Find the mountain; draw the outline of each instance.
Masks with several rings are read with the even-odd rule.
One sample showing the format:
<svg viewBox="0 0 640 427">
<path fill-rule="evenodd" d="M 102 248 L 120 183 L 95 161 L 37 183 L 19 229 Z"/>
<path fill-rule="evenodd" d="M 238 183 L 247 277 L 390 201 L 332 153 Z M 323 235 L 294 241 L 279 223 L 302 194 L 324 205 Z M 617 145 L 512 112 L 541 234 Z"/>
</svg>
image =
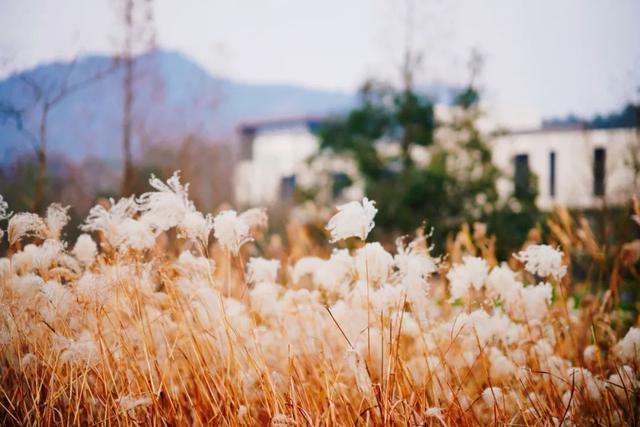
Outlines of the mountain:
<svg viewBox="0 0 640 427">
<path fill-rule="evenodd" d="M 145 145 L 180 143 L 186 136 L 195 136 L 205 141 L 230 141 L 236 126 L 241 121 L 306 116 L 324 116 L 346 111 L 358 101 L 355 93 L 333 92 L 282 84 L 249 84 L 211 75 L 183 54 L 173 51 L 157 50 L 138 57 L 135 62 L 134 81 L 135 95 L 133 109 L 134 154 L 139 154 Z M 72 63 L 54 63 L 42 65 L 0 80 L 0 164 L 5 163 L 31 150 L 28 134 L 37 135 L 40 103 L 33 107 L 36 94 L 30 82 L 34 83 L 50 96 L 67 82 L 68 87 L 75 87 L 97 75 L 108 73 L 98 80 L 81 87 L 67 96 L 50 111 L 47 123 L 47 148 L 49 153 L 75 160 L 81 160 L 91 157 L 118 164 L 121 156 L 122 123 L 123 67 L 114 66 L 113 58 L 105 56 L 86 56 Z M 418 88 L 440 102 L 449 103 L 458 89 L 446 86 L 430 85 Z M 18 129 L 15 111 L 23 111 L 22 131 Z"/>
<path fill-rule="evenodd" d="M 291 85 L 269 84 L 249 84 L 211 75 L 187 57 L 177 52 L 159 50 L 138 57 L 135 64 L 134 137 L 134 144 L 138 152 L 144 144 L 170 143 L 178 141 L 188 135 L 195 135 L 205 140 L 215 141 L 227 140 L 233 135 L 235 126 L 241 121 L 288 116 L 323 115 L 344 111 L 355 103 L 355 94 L 308 89 Z M 38 110 L 32 108 L 35 94 L 28 81 L 35 82 L 47 93 L 54 93 L 66 79 L 68 86 L 72 87 L 105 70 L 113 70 L 104 77 L 71 93 L 53 108 L 49 115 L 47 131 L 48 150 L 75 160 L 96 157 L 106 160 L 118 160 L 121 154 L 122 110 L 122 67 L 113 67 L 113 60 L 105 56 L 87 56 L 73 63 L 55 63 L 42 65 L 0 81 L 0 158 L 5 161 L 31 149 L 27 132 L 18 130 L 15 117 L 7 113 L 18 110 L 28 111 L 21 126 L 36 136 L 38 128 Z"/>
</svg>

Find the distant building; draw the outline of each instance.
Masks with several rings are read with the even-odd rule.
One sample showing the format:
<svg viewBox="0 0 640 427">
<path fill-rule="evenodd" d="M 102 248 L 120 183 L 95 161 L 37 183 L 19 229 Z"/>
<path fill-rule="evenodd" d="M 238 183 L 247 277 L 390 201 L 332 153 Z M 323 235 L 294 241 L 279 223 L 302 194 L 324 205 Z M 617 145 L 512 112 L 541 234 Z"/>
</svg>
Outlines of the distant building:
<svg viewBox="0 0 640 427">
<path fill-rule="evenodd" d="M 305 160 L 318 151 L 319 145 L 319 139 L 314 132 L 322 122 L 318 119 L 307 117 L 293 117 L 289 118 L 242 123 L 238 128 L 238 135 L 240 146 L 240 157 L 236 167 L 234 179 L 236 203 L 242 206 L 267 205 L 291 199 L 296 182 L 296 169 L 302 166 Z"/>
<path fill-rule="evenodd" d="M 546 210 L 558 206 L 582 209 L 598 208 L 604 203 L 613 206 L 627 203 L 631 195 L 640 189 L 640 139 L 635 128 L 601 129 L 590 129 L 580 124 L 566 124 L 525 131 L 508 132 L 492 140 L 493 161 L 504 174 L 498 183 L 499 194 L 505 198 L 529 186 L 532 172 L 537 180 L 538 206 Z M 319 118 L 296 117 L 245 123 L 238 127 L 240 158 L 235 170 L 235 200 L 240 206 L 265 205 L 285 202 L 291 198 L 298 179 L 315 171 L 306 169 L 305 161 L 318 150 L 320 141 L 315 132 L 322 122 Z M 378 148 L 383 153 L 393 149 L 395 144 L 381 141 Z"/>
<path fill-rule="evenodd" d="M 557 205 L 580 209 L 598 208 L 605 203 L 612 206 L 628 203 L 630 196 L 638 191 L 640 169 L 633 171 L 640 166 L 640 141 L 636 129 L 631 128 L 609 129 L 589 129 L 579 125 L 573 125 L 507 133 L 493 141 L 493 161 L 506 175 L 498 184 L 499 193 L 503 196 L 511 194 L 528 185 L 529 172 L 533 172 L 537 178 L 538 199 L 536 204 L 543 209 L 550 209 Z"/>
</svg>

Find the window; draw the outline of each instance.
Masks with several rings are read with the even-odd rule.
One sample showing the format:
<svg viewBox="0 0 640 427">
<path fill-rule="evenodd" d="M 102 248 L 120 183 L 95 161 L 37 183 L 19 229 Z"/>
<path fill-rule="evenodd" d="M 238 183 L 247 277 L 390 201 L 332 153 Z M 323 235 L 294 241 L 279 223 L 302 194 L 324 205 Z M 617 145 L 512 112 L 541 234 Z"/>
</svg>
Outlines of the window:
<svg viewBox="0 0 640 427">
<path fill-rule="evenodd" d="M 253 146 L 254 140 L 256 136 L 256 129 L 252 128 L 247 127 L 240 130 L 240 160 L 251 160 L 253 157 Z"/>
<path fill-rule="evenodd" d="M 529 192 L 529 177 L 528 154 L 520 154 L 515 156 L 514 191 L 515 197 L 526 197 Z"/>
<path fill-rule="evenodd" d="M 605 185 L 606 163 L 606 150 L 603 148 L 596 148 L 594 151 L 594 160 L 593 165 L 594 183 L 593 192 L 595 196 L 605 196 Z"/>
<path fill-rule="evenodd" d="M 552 198 L 556 196 L 556 154 L 553 150 L 549 155 L 549 194 Z"/>
<path fill-rule="evenodd" d="M 289 175 L 291 176 L 286 176 L 281 179 L 280 192 L 280 196 L 281 200 L 286 201 L 290 200 L 293 198 L 295 187 L 295 175 Z"/>
</svg>

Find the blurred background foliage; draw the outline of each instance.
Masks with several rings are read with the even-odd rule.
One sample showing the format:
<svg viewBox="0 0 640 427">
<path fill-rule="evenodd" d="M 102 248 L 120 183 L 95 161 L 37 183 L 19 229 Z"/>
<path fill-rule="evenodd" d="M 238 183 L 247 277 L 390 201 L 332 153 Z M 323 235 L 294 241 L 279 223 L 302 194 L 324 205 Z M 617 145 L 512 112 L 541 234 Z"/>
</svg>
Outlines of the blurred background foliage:
<svg viewBox="0 0 640 427">
<path fill-rule="evenodd" d="M 471 85 L 460 92 L 454 100 L 455 114 L 449 122 L 438 122 L 435 117 L 433 104 L 429 97 L 408 87 L 399 90 L 381 82 L 367 82 L 360 90 L 360 104 L 346 115 L 334 118 L 320 128 L 321 149 L 331 153 L 346 154 L 354 158 L 365 181 L 365 194 L 376 202 L 379 210 L 376 220 L 376 239 L 391 241 L 400 234 L 412 232 L 423 225 L 433 230 L 433 242 L 439 251 L 443 251 L 447 236 L 459 230 L 462 224 L 480 222 L 488 224 L 490 233 L 496 235 L 501 260 L 523 244 L 529 230 L 543 219 L 542 214 L 535 205 L 536 183 L 534 177 L 528 180 L 530 187 L 516 192 L 507 200 L 499 200 L 496 184 L 500 172 L 492 162 L 488 142 L 478 129 L 477 122 L 481 115 L 479 92 Z M 400 141 L 400 149 L 397 155 L 385 156 L 376 146 L 385 141 Z M 429 148 L 428 160 L 419 162 L 413 159 L 412 152 L 416 146 Z M 436 132 L 447 132 L 446 144 L 436 137 Z M 340 187 L 350 184 L 338 179 Z"/>
</svg>

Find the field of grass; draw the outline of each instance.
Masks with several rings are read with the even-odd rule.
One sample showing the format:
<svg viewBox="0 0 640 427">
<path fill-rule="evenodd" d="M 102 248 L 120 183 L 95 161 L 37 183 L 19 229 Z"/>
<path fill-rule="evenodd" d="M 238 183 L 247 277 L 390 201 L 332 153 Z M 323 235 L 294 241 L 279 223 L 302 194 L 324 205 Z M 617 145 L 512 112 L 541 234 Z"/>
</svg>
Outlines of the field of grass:
<svg viewBox="0 0 640 427">
<path fill-rule="evenodd" d="M 637 263 L 640 250 L 632 241 L 619 252 L 608 288 L 593 295 L 573 282 L 570 250 L 572 237 L 561 212 L 551 227 L 558 239 L 549 246 L 532 240 L 503 264 L 495 261 L 493 243 L 479 224 L 473 233 L 465 228 L 451 240 L 447 254 L 434 254 L 424 232 L 398 240 L 394 248 L 365 240 L 375 221 L 375 204 L 365 200 L 342 206 L 327 224 L 326 245 L 315 244 L 306 227 L 291 220 L 283 237 L 269 234 L 266 211 L 253 209 L 240 214 L 226 210 L 214 216 L 198 212 L 188 198 L 188 190 L 176 174 L 166 182 L 151 177 L 152 191 L 137 197 L 102 202 L 93 208 L 76 243 L 60 240 L 67 220 L 67 208 L 52 204 L 45 217 L 13 212 L 0 198 L 0 216 L 8 246 L 6 257 L 0 259 L 0 425 L 243 425 L 302 426 L 409 425 L 456 426 L 489 425 L 535 426 L 640 425 L 640 332 L 636 313 L 619 309 L 617 283 Z M 601 252 L 582 226 L 576 233 L 586 251 Z"/>
</svg>

